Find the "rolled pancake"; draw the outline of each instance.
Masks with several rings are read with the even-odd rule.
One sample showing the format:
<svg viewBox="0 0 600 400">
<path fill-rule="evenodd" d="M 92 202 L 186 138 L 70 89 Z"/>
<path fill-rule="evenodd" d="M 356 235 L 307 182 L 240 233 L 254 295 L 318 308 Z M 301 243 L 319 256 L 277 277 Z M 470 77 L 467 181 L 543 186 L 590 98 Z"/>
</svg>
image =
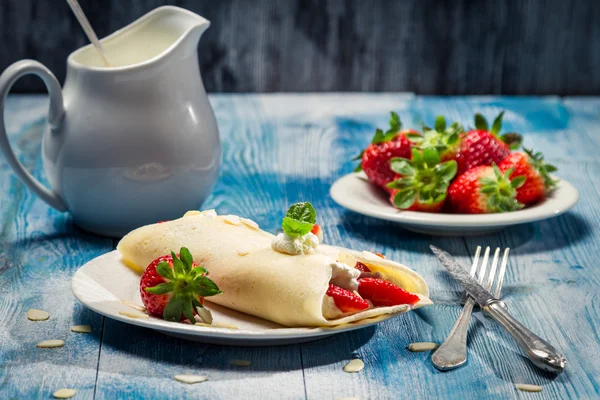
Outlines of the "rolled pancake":
<svg viewBox="0 0 600 400">
<path fill-rule="evenodd" d="M 234 216 L 216 216 L 197 214 L 162 223 L 144 226 L 129 233 L 119 242 L 117 249 L 121 254 L 123 262 L 141 271 L 155 259 L 172 251 L 178 252 L 181 247 L 188 248 L 196 263 L 209 271 L 210 277 L 224 293 L 205 299 L 211 302 L 288 326 L 333 326 L 385 314 L 404 312 L 430 303 L 427 284 L 417 273 L 402 265 L 388 260 L 384 260 L 367 251 L 363 253 L 321 245 L 315 252 L 305 255 L 288 255 L 273 250 L 270 245 L 274 235 L 259 229 L 254 224 Z M 323 316 L 323 304 L 332 274 L 332 264 L 335 260 L 353 262 L 360 260 L 381 273 L 388 280 L 419 296 L 421 300 L 413 306 L 405 305 L 371 308 L 364 311 L 330 320 Z"/>
</svg>

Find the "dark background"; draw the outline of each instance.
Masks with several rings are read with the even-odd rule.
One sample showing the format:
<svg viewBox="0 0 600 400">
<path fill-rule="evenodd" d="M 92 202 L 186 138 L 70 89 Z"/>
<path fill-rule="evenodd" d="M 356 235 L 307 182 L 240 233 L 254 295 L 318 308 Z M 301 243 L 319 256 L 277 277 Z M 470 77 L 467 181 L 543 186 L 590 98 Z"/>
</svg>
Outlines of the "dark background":
<svg viewBox="0 0 600 400">
<path fill-rule="evenodd" d="M 104 37 L 159 5 L 172 4 L 189 9 L 209 19 L 213 24 L 202 38 L 199 51 L 203 79 L 208 90 L 214 92 L 327 91 L 410 91 L 423 94 L 555 94 L 563 95 L 600 94 L 600 0 L 327 0 L 80 0 L 81 5 L 100 37 Z M 46 64 L 63 82 L 67 55 L 86 43 L 86 39 L 65 0 L 0 0 L 0 70 L 21 58 L 32 58 Z M 41 82 L 32 78 L 21 80 L 13 89 L 17 92 L 44 92 Z"/>
</svg>

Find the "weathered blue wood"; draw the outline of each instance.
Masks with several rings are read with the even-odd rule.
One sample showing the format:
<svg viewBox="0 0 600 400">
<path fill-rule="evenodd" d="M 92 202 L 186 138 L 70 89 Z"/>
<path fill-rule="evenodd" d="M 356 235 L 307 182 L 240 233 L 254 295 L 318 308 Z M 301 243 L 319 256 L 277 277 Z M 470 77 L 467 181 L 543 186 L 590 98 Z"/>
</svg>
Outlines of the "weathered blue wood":
<svg viewBox="0 0 600 400">
<path fill-rule="evenodd" d="M 77 387 L 80 398 L 100 398 L 272 398 L 311 399 L 357 397 L 362 399 L 427 398 L 596 398 L 600 396 L 600 366 L 593 356 L 600 353 L 598 297 L 600 281 L 598 246 L 600 239 L 599 183 L 600 99 L 477 97 L 419 97 L 403 94 L 311 94 L 303 95 L 218 95 L 212 97 L 224 144 L 223 174 L 205 208 L 251 216 L 266 230 L 277 230 L 281 213 L 290 202 L 311 200 L 318 210 L 327 243 L 381 252 L 419 271 L 429 283 L 436 305 L 358 332 L 344 334 L 313 343 L 275 348 L 236 348 L 190 343 L 107 319 L 101 334 L 102 319 L 74 303 L 68 284 L 73 271 L 85 261 L 113 247 L 112 242 L 83 233 L 31 195 L 11 174 L 4 160 L 0 160 L 0 209 L 2 217 L 2 247 L 0 255 L 0 339 L 0 397 L 46 398 L 59 386 Z M 498 234 L 475 238 L 437 238 L 409 233 L 392 224 L 341 210 L 327 195 L 331 182 L 353 169 L 352 157 L 368 143 L 376 126 L 386 126 L 389 110 L 397 110 L 406 126 L 419 126 L 423 120 L 430 124 L 438 113 L 470 124 L 474 110 L 490 118 L 503 109 L 507 110 L 505 128 L 526 134 L 526 144 L 542 151 L 560 167 L 559 175 L 579 187 L 581 201 L 569 214 L 547 221 L 510 228 Z M 535 370 L 519 353 L 513 341 L 494 324 L 476 315 L 471 327 L 469 366 L 443 374 L 431 366 L 429 353 L 409 353 L 405 347 L 413 341 L 442 341 L 459 312 L 459 286 L 445 273 L 426 247 L 431 243 L 447 249 L 467 265 L 476 245 L 509 246 L 513 249 L 504 294 L 515 315 L 564 351 L 571 364 L 564 374 L 554 379 Z M 39 125 L 46 108 L 41 98 L 15 96 L 9 99 L 8 122 L 21 157 L 39 175 Z M 34 347 L 37 341 L 62 334 L 68 338 L 65 348 L 42 351 Z M 34 325 L 23 316 L 29 307 L 47 308 L 55 318 Z M 177 373 L 207 374 L 210 381 L 187 387 L 171 379 Z M 73 336 L 67 332 L 70 321 L 93 324 L 94 334 Z M 365 370 L 355 375 L 342 372 L 343 365 L 354 356 L 365 360 Z M 536 383 L 545 387 L 541 395 L 526 395 L 516 391 L 513 383 Z M 249 368 L 228 366 L 229 359 L 248 359 L 254 363 Z"/>
<path fill-rule="evenodd" d="M 69 218 L 54 211 L 38 199 L 15 178 L 3 157 L 0 162 L 0 216 L 1 222 L 0 247 L 0 399 L 14 398 L 27 399 L 50 398 L 55 390 L 65 387 L 72 387 L 78 389 L 78 399 L 92 399 L 94 391 L 103 318 L 80 305 L 71 294 L 70 283 L 71 276 L 81 264 L 111 249 L 113 245 L 112 240 L 85 233 L 73 226 Z M 8 127 L 12 132 L 12 142 L 19 159 L 39 178 L 41 174 L 40 141 L 43 125 L 42 118 L 47 107 L 42 97 L 14 97 L 7 102 Z M 27 320 L 26 313 L 29 308 L 43 309 L 50 313 L 49 321 L 35 322 Z M 35 344 L 48 339 L 65 339 L 65 347 L 56 349 L 38 349 Z M 70 332 L 70 325 L 91 324 L 93 334 L 78 334 Z"/>
</svg>

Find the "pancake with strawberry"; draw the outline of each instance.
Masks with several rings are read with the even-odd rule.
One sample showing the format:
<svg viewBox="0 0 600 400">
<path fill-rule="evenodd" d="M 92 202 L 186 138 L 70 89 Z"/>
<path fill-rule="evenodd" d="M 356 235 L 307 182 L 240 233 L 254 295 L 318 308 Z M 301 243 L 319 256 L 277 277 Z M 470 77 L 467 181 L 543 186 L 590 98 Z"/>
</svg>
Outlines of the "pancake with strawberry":
<svg viewBox="0 0 600 400">
<path fill-rule="evenodd" d="M 254 221 L 231 215 L 218 216 L 214 211 L 191 212 L 179 219 L 141 227 L 126 235 L 117 246 L 124 262 L 142 272 L 158 258 L 183 248 L 189 251 L 193 260 L 188 260 L 190 272 L 196 264 L 204 271 L 210 271 L 209 277 L 216 287 L 205 300 L 287 326 L 333 326 L 385 314 L 401 313 L 432 303 L 428 298 L 428 287 L 423 278 L 409 268 L 370 252 L 358 252 L 320 244 L 321 228 L 315 228 L 316 212 L 309 203 L 298 203 L 290 207 L 282 222 L 283 233 L 273 235 L 260 229 Z M 162 267 L 168 273 L 167 266 Z"/>
</svg>

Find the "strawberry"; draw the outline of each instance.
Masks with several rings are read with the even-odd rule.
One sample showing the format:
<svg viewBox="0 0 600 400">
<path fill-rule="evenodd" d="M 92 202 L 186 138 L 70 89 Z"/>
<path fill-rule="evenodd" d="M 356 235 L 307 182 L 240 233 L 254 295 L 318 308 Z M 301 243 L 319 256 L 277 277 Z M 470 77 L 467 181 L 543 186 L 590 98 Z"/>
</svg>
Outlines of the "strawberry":
<svg viewBox="0 0 600 400">
<path fill-rule="evenodd" d="M 320 243 L 324 242 L 323 241 L 323 232 L 321 228 L 316 222 L 311 230 L 311 234 L 312 233 L 318 237 Z"/>
<path fill-rule="evenodd" d="M 412 305 L 416 303 L 420 300 L 419 297 L 388 281 L 377 278 L 362 278 L 358 280 L 359 284 L 358 292 L 363 298 L 371 301 L 374 306 L 392 306 L 406 304 Z"/>
<path fill-rule="evenodd" d="M 517 210 L 523 207 L 523 204 L 517 201 L 517 189 L 522 186 L 525 181 L 525 176 L 520 176 L 514 177 L 511 181 L 513 170 L 509 169 L 504 173 L 494 164 L 491 166 L 482 166 L 476 167 L 460 175 L 453 181 L 448 190 L 448 198 L 454 212 L 474 214 L 504 212 Z"/>
<path fill-rule="evenodd" d="M 359 262 L 358 261 L 355 265 L 355 268 L 362 272 L 371 272 L 371 271 L 368 267 L 368 266 L 363 263 Z"/>
<path fill-rule="evenodd" d="M 411 161 L 405 158 L 395 158 L 391 160 L 391 169 L 399 174 L 396 180 L 386 186 L 392 190 L 390 200 L 393 206 L 403 210 L 432 212 L 438 212 L 442 207 L 446 199 L 448 187 L 457 170 L 457 164 L 455 159 L 441 163 L 439 153 L 434 148 L 427 148 L 421 151 L 413 148 Z"/>
<path fill-rule="evenodd" d="M 143 302 L 150 314 L 161 317 L 169 321 L 179 321 L 183 319 L 187 319 L 194 323 L 194 318 L 196 307 L 202 307 L 203 298 L 221 293 L 216 284 L 206 276 L 209 272 L 195 263 L 186 247 L 180 249 L 180 258 L 173 252 L 169 255 L 160 256 L 150 264 L 142 276 L 140 283 L 140 294 Z"/>
<path fill-rule="evenodd" d="M 363 169 L 369 180 L 379 186 L 383 187 L 394 178 L 395 174 L 390 168 L 389 163 L 390 158 L 401 157 L 410 158 L 410 152 L 411 144 L 407 139 L 405 134 L 400 132 L 401 122 L 397 114 L 392 111 L 390 121 L 390 129 L 384 134 L 381 129 L 377 129 L 371 143 L 356 159 L 362 159 L 361 163 L 354 171 L 359 171 Z"/>
<path fill-rule="evenodd" d="M 422 150 L 428 148 L 433 148 L 439 152 L 441 161 L 456 160 L 459 147 L 463 134 L 462 126 L 455 122 L 447 128 L 446 119 L 441 115 L 436 118 L 435 125 L 435 129 L 424 127 L 423 135 L 406 134 L 407 138 L 413 143 L 415 147 Z"/>
<path fill-rule="evenodd" d="M 553 189 L 557 181 L 551 178 L 550 173 L 556 171 L 556 167 L 545 163 L 542 153 L 535 153 L 531 150 L 524 149 L 524 152 L 515 152 L 508 155 L 499 165 L 500 170 L 504 172 L 512 168 L 511 178 L 520 175 L 526 176 L 525 182 L 521 187 L 517 189 L 517 201 L 527 205 L 535 203 L 544 199 L 549 192 Z"/>
<path fill-rule="evenodd" d="M 361 297 L 350 291 L 334 285 L 329 283 L 329 287 L 326 294 L 334 300 L 336 307 L 344 313 L 357 312 L 365 309 L 369 307 L 369 304 L 363 299 Z"/>
<path fill-rule="evenodd" d="M 460 144 L 456 159 L 458 163 L 458 173 L 461 174 L 475 167 L 483 165 L 489 166 L 494 163 L 498 164 L 510 153 L 510 149 L 514 146 L 519 146 L 521 138 L 520 135 L 513 133 L 498 137 L 500 131 L 502 126 L 503 111 L 496 118 L 490 128 L 484 117 L 480 114 L 475 114 L 475 123 L 476 129 L 468 131 Z M 504 138 L 509 143 L 508 144 L 503 141 Z"/>
</svg>

